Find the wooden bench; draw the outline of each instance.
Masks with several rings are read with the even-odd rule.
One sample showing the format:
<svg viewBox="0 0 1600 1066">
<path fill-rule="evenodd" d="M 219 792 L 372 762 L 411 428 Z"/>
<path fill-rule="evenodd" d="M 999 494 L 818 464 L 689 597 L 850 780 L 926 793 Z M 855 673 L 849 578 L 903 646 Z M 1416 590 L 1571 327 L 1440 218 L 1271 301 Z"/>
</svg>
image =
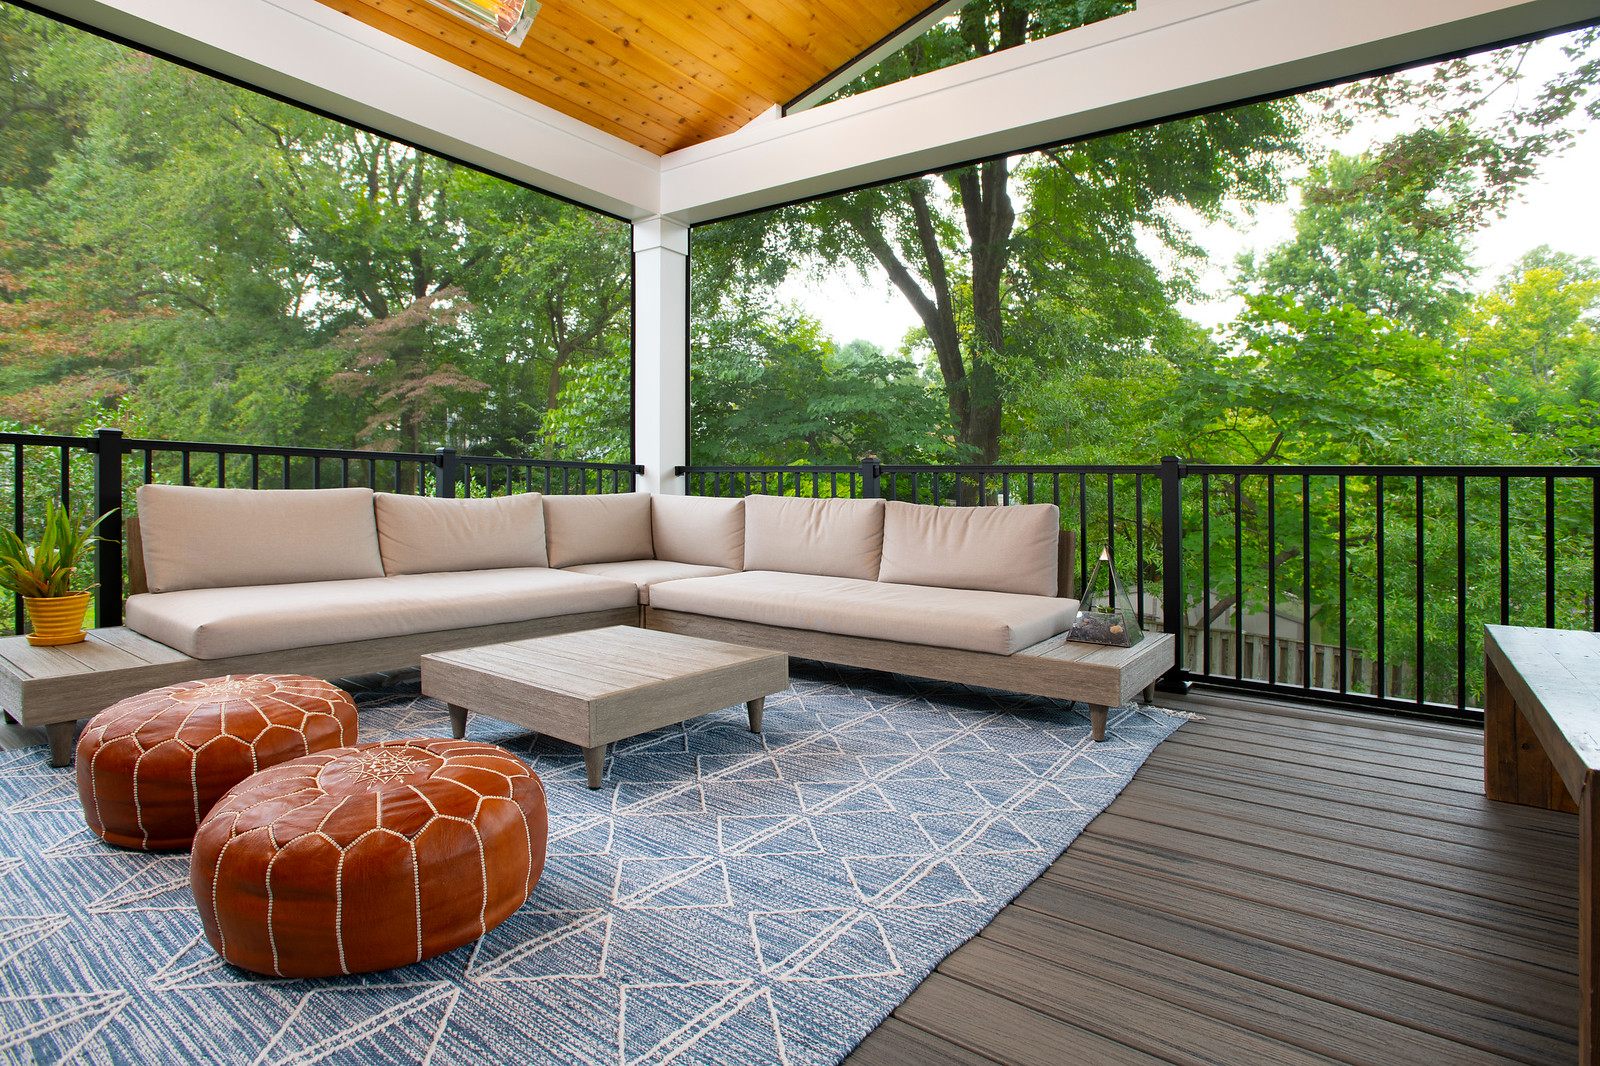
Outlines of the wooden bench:
<svg viewBox="0 0 1600 1066">
<path fill-rule="evenodd" d="M 1596 775 L 1600 768 L 1600 633 L 1488 625 L 1485 629 L 1485 729 L 1484 752 L 1485 795 L 1490 799 L 1577 813 L 1579 820 L 1579 1063 L 1600 1066 L 1600 987 L 1600 922 L 1596 922 L 1600 873 L 1600 799 Z"/>
</svg>

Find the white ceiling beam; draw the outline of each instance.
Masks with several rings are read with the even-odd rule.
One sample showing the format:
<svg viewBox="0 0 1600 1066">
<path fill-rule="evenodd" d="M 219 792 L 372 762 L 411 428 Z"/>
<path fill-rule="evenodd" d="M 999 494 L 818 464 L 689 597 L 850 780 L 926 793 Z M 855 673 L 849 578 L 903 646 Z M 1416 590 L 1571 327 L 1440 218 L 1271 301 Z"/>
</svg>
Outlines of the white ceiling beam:
<svg viewBox="0 0 1600 1066">
<path fill-rule="evenodd" d="M 659 215 L 659 161 L 655 155 L 517 94 L 312 0 L 34 0 L 40 7 L 135 43 L 419 146 L 629 219 Z"/>
<path fill-rule="evenodd" d="M 661 213 L 681 221 L 699 222 L 1114 129 L 1400 65 L 1600 17 L 1596 0 L 1201 0 L 1143 0 L 1135 12 L 739 131 L 662 158 Z"/>
</svg>

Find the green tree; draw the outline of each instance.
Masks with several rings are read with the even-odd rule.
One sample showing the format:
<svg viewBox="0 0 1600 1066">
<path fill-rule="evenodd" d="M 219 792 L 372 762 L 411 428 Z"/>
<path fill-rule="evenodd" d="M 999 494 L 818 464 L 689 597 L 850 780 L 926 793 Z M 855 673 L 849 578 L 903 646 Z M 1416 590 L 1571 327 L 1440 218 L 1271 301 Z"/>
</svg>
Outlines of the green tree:
<svg viewBox="0 0 1600 1066">
<path fill-rule="evenodd" d="M 746 240 L 745 248 L 781 263 L 799 262 L 824 270 L 846 263 L 868 276 L 882 270 L 919 316 L 927 355 L 938 369 L 952 426 L 963 458 L 992 464 L 1001 456 L 1006 409 L 1028 367 L 1050 358 L 1027 327 L 1040 317 L 1029 310 L 1047 294 L 1066 305 L 1090 292 L 1117 293 L 1121 307 L 1090 297 L 1108 343 L 1147 342 L 1159 332 L 1174 295 L 1139 246 L 1140 235 L 1153 234 L 1179 257 L 1199 253 L 1171 211 L 1177 205 L 1208 215 L 1220 210 L 1225 197 L 1257 198 L 1276 194 L 1279 153 L 1292 147 L 1298 130 L 1293 103 L 1246 107 L 1082 142 L 1033 156 L 990 161 L 776 211 L 769 217 L 765 241 Z M 976 0 L 863 82 L 860 87 L 1004 50 L 1125 9 L 1126 4 L 1018 3 L 1011 0 Z"/>
</svg>

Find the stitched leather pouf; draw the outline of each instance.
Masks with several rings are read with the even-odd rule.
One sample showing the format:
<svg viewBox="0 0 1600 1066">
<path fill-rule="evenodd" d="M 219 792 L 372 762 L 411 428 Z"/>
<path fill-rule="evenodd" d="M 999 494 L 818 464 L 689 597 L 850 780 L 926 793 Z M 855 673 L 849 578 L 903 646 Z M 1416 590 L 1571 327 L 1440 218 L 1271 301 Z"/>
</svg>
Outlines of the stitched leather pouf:
<svg viewBox="0 0 1600 1066">
<path fill-rule="evenodd" d="M 80 736 L 76 750 L 77 783 L 87 825 L 106 842 L 122 847 L 154 851 L 188 848 L 201 819 L 227 790 L 259 769 L 318 751 L 355 742 L 357 735 L 357 711 L 347 693 L 324 681 L 295 674 L 228 675 L 166 686 L 118 702 L 95 716 Z"/>
<path fill-rule="evenodd" d="M 445 953 L 482 936 L 522 906 L 543 871 L 548 816 L 542 784 L 526 763 L 502 748 L 472 741 L 437 738 L 369 743 L 315 754 L 273 767 L 242 782 L 216 805 L 198 830 L 191 858 L 191 885 L 206 936 L 222 959 L 247 970 L 284 977 L 321 977 L 394 968 Z"/>
</svg>

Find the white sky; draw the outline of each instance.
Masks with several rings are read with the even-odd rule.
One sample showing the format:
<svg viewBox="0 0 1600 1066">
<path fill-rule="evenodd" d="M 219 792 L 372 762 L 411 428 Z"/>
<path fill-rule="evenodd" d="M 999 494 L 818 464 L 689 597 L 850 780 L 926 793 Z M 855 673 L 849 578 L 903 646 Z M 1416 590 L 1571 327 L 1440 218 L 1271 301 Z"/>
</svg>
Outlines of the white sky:
<svg viewBox="0 0 1600 1066">
<path fill-rule="evenodd" d="M 1600 132 L 1588 124 L 1564 154 L 1545 162 L 1539 180 L 1524 188 L 1505 216 L 1475 236 L 1473 263 L 1479 270 L 1477 286 L 1485 289 L 1526 252 L 1544 243 L 1557 250 L 1600 259 Z M 884 276 L 865 282 L 851 270 L 808 282 L 793 278 L 778 290 L 782 299 L 796 302 L 819 319 L 840 345 L 861 337 L 890 352 L 897 350 L 906 331 L 919 323 L 913 311 Z M 1263 205 L 1242 230 L 1223 223 L 1196 228 L 1200 243 L 1209 250 L 1211 265 L 1201 278 L 1202 290 L 1220 294 L 1225 288 L 1236 256 L 1246 250 L 1265 251 L 1291 236 L 1294 212 L 1292 204 Z M 1212 327 L 1230 320 L 1239 309 L 1239 301 L 1219 298 L 1205 303 L 1179 305 L 1185 315 Z M 1371 123 L 1327 144 L 1350 154 L 1383 140 L 1400 123 L 1391 123 L 1388 130 Z M 1530 75 L 1525 91 L 1534 92 L 1535 69 L 1565 62 L 1554 38 L 1536 47 L 1525 68 Z"/>
</svg>

